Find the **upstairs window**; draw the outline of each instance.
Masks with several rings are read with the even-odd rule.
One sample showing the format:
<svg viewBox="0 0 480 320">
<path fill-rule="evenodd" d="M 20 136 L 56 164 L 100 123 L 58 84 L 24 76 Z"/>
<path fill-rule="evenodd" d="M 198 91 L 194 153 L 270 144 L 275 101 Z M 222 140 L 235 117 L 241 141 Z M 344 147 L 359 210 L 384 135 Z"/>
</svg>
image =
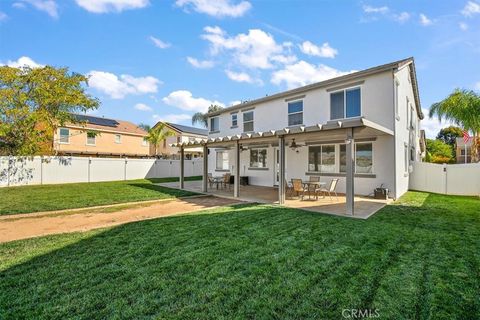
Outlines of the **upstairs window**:
<svg viewBox="0 0 480 320">
<path fill-rule="evenodd" d="M 266 168 L 267 166 L 267 149 L 251 149 L 250 152 L 250 167 L 255 168 Z"/>
<path fill-rule="evenodd" d="M 219 118 L 217 117 L 213 117 L 211 118 L 210 119 L 210 132 L 215 132 L 219 131 Z"/>
<path fill-rule="evenodd" d="M 360 88 L 356 88 L 348 89 L 335 92 L 330 94 L 330 102 L 331 120 L 338 119 L 356 117 L 361 115 L 361 93 Z"/>
<path fill-rule="evenodd" d="M 86 144 L 88 145 L 92 145 L 92 146 L 96 145 L 96 133 L 94 132 L 87 132 L 87 140 Z"/>
<path fill-rule="evenodd" d="M 148 146 L 148 140 L 145 136 L 142 140 L 142 146 Z"/>
<path fill-rule="evenodd" d="M 303 124 L 303 101 L 302 100 L 300 101 L 289 102 L 288 104 L 288 126 L 299 125 Z"/>
<path fill-rule="evenodd" d="M 219 170 L 229 170 L 229 163 L 228 152 L 226 151 L 216 151 L 216 169 Z"/>
<path fill-rule="evenodd" d="M 121 142 L 121 136 L 120 134 L 116 134 L 115 137 L 115 143 L 120 144 Z"/>
<path fill-rule="evenodd" d="M 231 115 L 231 126 L 233 127 L 237 127 L 238 125 L 238 114 L 236 113 L 232 114 Z"/>
<path fill-rule="evenodd" d="M 59 142 L 61 143 L 68 144 L 69 142 L 69 129 L 67 128 L 60 128 L 59 131 L 59 137 L 60 135 Z"/>
<path fill-rule="evenodd" d="M 254 131 L 254 113 L 253 111 L 243 112 L 243 132 L 250 132 Z"/>
</svg>

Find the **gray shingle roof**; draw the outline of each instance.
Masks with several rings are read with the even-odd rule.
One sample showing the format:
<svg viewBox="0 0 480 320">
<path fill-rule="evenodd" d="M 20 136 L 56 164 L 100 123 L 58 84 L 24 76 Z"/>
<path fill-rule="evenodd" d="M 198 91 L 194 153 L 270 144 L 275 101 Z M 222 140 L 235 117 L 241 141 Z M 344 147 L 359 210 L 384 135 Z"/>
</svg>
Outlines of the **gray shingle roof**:
<svg viewBox="0 0 480 320">
<path fill-rule="evenodd" d="M 177 124 L 166 122 L 166 124 L 181 132 L 186 133 L 191 133 L 191 134 L 207 136 L 208 134 L 208 130 L 206 129 L 204 129 L 193 127 Z"/>
</svg>

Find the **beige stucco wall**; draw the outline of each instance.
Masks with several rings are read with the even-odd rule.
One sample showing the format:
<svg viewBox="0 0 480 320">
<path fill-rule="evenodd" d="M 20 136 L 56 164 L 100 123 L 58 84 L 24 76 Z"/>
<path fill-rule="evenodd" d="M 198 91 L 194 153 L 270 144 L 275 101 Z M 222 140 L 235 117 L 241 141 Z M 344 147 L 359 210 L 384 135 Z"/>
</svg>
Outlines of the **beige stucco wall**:
<svg viewBox="0 0 480 320">
<path fill-rule="evenodd" d="M 185 134 L 175 133 L 175 135 L 167 138 L 165 143 L 162 141 L 157 148 L 157 155 L 175 155 L 179 153 L 179 148 L 175 147 L 171 147 L 170 144 L 176 143 L 187 142 L 192 138 L 193 139 L 197 138 L 198 139 L 202 139 L 206 137 L 202 136 L 192 135 Z M 198 147 L 193 148 L 189 148 L 185 149 L 185 153 L 202 153 L 204 148 Z M 155 155 L 155 149 L 153 144 L 150 149 L 151 155 Z"/>
<path fill-rule="evenodd" d="M 57 131 L 54 138 L 54 150 L 61 152 L 74 153 L 104 153 L 118 155 L 149 155 L 149 145 L 143 145 L 143 136 L 140 136 L 123 133 L 105 132 L 100 132 L 96 137 L 96 141 L 95 145 L 87 145 L 87 132 L 81 129 L 69 128 L 70 132 L 69 143 L 60 143 L 59 128 Z M 115 134 L 121 134 L 121 142 L 116 144 L 115 140 Z"/>
</svg>

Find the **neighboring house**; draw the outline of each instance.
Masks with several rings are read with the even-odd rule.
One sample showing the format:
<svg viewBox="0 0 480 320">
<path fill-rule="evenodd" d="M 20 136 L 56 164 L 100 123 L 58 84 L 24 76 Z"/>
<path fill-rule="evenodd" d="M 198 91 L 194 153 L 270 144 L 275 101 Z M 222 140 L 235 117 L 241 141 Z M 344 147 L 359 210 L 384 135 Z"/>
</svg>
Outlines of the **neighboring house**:
<svg viewBox="0 0 480 320">
<path fill-rule="evenodd" d="M 471 163 L 472 145 L 472 139 L 469 139 L 467 143 L 465 144 L 463 137 L 457 137 L 456 140 L 456 149 L 455 147 L 456 153 L 456 157 L 457 163 Z"/>
<path fill-rule="evenodd" d="M 285 194 L 283 181 L 289 181 L 293 178 L 308 179 L 311 175 L 320 176 L 322 181 L 329 181 L 334 178 L 339 178 L 338 191 L 347 195 L 347 212 L 353 212 L 353 194 L 371 195 L 376 187 L 382 186 L 389 189 L 389 196 L 396 199 L 406 192 L 409 186 L 409 176 L 413 169 L 412 162 L 421 161 L 423 151 L 420 139 L 420 121 L 424 116 L 421 110 L 413 57 L 398 61 L 301 87 L 247 102 L 209 114 L 209 139 L 199 143 L 176 144 L 186 149 L 201 145 L 210 150 L 208 160 L 208 172 L 217 175 L 225 172 L 248 177 L 250 184 L 262 186 L 279 186 L 279 202 L 283 203 Z M 234 195 L 238 196 L 239 185 L 235 185 Z"/>
<path fill-rule="evenodd" d="M 160 156 L 164 158 L 178 159 L 180 156 L 180 149 L 176 147 L 172 147 L 171 144 L 178 143 L 189 142 L 201 139 L 207 138 L 208 134 L 208 130 L 204 129 L 166 122 L 158 122 L 154 127 L 154 128 L 161 123 L 164 123 L 168 129 L 174 133 L 174 135 L 165 139 L 157 146 L 157 150 L 155 155 L 155 146 L 151 145 L 150 150 L 150 155 L 154 156 Z M 203 147 L 196 147 L 185 150 L 185 154 L 187 158 L 194 158 L 199 157 L 203 155 Z"/>
<path fill-rule="evenodd" d="M 150 148 L 148 141 L 146 140 L 147 132 L 131 122 L 120 120 L 109 119 L 101 117 L 74 114 L 74 116 L 79 123 L 70 123 L 58 128 L 54 136 L 53 148 L 56 153 L 62 155 L 104 157 L 148 157 Z"/>
</svg>

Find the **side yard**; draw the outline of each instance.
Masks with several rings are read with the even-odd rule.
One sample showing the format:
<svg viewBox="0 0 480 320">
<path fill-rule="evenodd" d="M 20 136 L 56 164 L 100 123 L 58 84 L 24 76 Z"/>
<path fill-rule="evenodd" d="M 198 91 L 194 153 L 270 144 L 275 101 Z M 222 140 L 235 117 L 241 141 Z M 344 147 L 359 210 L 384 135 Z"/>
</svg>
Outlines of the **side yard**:
<svg viewBox="0 0 480 320">
<path fill-rule="evenodd" d="M 186 318 L 195 319 L 268 318 L 291 319 L 307 318 L 341 319 L 343 310 L 360 309 L 375 310 L 382 319 L 480 319 L 480 202 L 479 198 L 447 196 L 410 191 L 394 205 L 388 205 L 368 220 L 343 218 L 270 205 L 236 205 L 185 215 L 132 223 L 112 228 L 23 240 L 0 244 L 0 319 L 27 318 Z"/>
<path fill-rule="evenodd" d="M 0 215 L 14 214 L 88 207 L 96 206 L 148 200 L 173 198 L 192 195 L 195 193 L 174 189 L 170 189 L 156 185 L 154 183 L 171 182 L 178 180 L 178 178 L 158 178 L 154 179 L 147 179 L 122 181 L 66 184 L 25 186 L 19 187 L 0 188 Z M 186 180 L 201 180 L 201 177 L 196 176 L 186 178 Z"/>
</svg>

